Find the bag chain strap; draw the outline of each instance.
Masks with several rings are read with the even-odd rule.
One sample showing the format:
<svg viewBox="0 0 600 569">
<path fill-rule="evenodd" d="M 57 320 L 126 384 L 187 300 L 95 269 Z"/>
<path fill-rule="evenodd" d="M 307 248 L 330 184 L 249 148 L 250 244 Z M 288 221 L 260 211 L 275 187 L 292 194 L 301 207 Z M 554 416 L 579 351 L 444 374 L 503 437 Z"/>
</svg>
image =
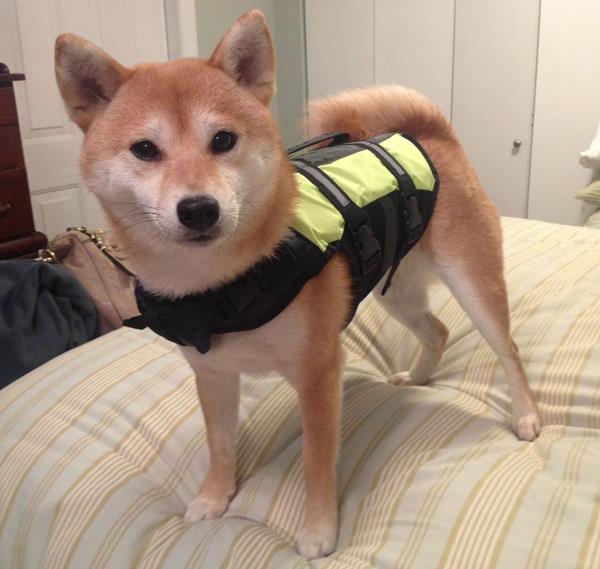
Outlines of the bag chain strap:
<svg viewBox="0 0 600 569">
<path fill-rule="evenodd" d="M 103 238 L 103 230 L 90 231 L 86 227 L 80 226 L 82 227 L 68 227 L 66 231 L 77 231 L 86 235 L 111 262 L 121 270 L 130 276 L 136 278 L 136 275 L 133 273 L 118 260 L 111 252 L 115 247 L 106 243 Z M 58 264 L 60 261 L 54 251 L 50 248 L 45 248 L 42 252 L 41 257 L 42 261 L 54 264 Z"/>
</svg>

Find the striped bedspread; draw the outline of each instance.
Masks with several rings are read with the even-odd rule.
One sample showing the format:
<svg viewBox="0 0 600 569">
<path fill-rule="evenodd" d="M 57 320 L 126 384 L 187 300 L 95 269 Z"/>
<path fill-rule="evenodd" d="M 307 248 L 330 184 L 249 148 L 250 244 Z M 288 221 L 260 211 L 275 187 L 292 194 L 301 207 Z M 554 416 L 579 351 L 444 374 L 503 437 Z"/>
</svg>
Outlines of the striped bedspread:
<svg viewBox="0 0 600 569">
<path fill-rule="evenodd" d="M 138 569 L 354 567 L 467 569 L 494 568 L 600 568 L 600 231 L 505 218 L 505 250 L 514 334 L 543 414 L 544 428 L 536 443 L 519 442 L 510 431 L 506 383 L 495 356 L 446 290 L 439 286 L 432 296 L 433 309 L 451 330 L 448 348 L 428 387 L 396 387 L 386 383 L 387 376 L 408 366 L 418 350 L 416 340 L 368 298 L 344 336 L 346 355 L 342 444 L 339 466 L 340 536 L 335 554 L 309 563 L 294 551 L 293 536 L 301 524 L 304 499 L 300 421 L 293 390 L 278 376 L 243 379 L 238 447 L 238 492 L 224 518 L 186 526 L 181 517 L 197 492 L 207 468 L 206 438 L 191 371 L 173 345 L 149 332 L 121 329 L 54 359 L 0 392 L 0 568 L 5 569 Z"/>
</svg>

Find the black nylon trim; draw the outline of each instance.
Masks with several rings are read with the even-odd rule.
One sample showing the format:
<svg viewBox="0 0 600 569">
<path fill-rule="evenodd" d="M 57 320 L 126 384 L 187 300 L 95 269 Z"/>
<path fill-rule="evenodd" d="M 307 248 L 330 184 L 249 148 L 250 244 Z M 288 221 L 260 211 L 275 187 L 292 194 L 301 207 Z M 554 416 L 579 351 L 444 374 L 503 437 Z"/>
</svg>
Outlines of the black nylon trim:
<svg viewBox="0 0 600 569">
<path fill-rule="evenodd" d="M 288 156 L 290 156 L 306 149 L 329 140 L 331 141 L 328 146 L 329 147 L 345 143 L 349 141 L 350 137 L 349 133 L 343 132 L 331 132 L 313 138 L 288 148 L 286 152 Z"/>
<path fill-rule="evenodd" d="M 194 346 L 203 354 L 211 348 L 211 336 L 215 334 L 256 329 L 271 320 L 287 307 L 308 281 L 318 274 L 337 250 L 340 242 L 332 244 L 324 253 L 314 244 L 297 232 L 292 231 L 286 240 L 279 245 L 273 256 L 260 262 L 243 275 L 215 290 L 171 300 L 157 296 L 143 289 L 139 283 L 136 289 L 136 298 L 142 317 L 127 323 L 147 326 L 160 335 L 181 345 Z M 297 262 L 298 258 L 302 259 L 302 264 Z"/>
<path fill-rule="evenodd" d="M 307 177 L 317 186 L 317 188 L 329 198 L 340 212 L 352 202 L 346 194 L 332 179 L 319 169 L 309 165 L 299 162 L 295 162 L 298 171 Z"/>
<path fill-rule="evenodd" d="M 234 321 L 215 326 L 212 333 L 221 333 L 254 329 L 268 322 L 280 313 L 300 291 L 306 282 L 318 274 L 331 257 L 338 249 L 338 243 L 331 244 L 324 253 L 315 245 L 296 231 L 278 250 L 277 259 L 270 259 L 271 264 L 267 276 L 263 270 L 261 281 L 268 281 L 269 285 L 267 289 L 263 289 L 260 301 L 256 303 L 244 312 L 244 319 L 248 321 L 245 326 Z M 287 279 L 290 273 L 286 268 L 286 262 L 293 267 L 298 267 L 294 254 L 298 247 L 303 247 L 305 253 L 301 255 L 304 264 L 292 279 Z M 282 280 L 286 285 L 281 286 Z"/>
<path fill-rule="evenodd" d="M 383 255 L 381 265 L 384 273 L 392 265 L 399 242 L 397 210 L 389 194 L 376 201 L 381 208 L 383 214 L 385 235 L 384 240 Z M 394 246 L 389 246 L 392 242 Z"/>
</svg>

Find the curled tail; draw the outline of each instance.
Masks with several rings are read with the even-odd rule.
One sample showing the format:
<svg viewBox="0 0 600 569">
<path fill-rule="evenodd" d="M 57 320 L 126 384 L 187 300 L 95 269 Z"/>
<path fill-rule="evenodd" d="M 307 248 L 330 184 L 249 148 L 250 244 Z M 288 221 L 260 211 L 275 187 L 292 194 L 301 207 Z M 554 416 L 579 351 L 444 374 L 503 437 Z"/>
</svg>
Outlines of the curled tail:
<svg viewBox="0 0 600 569">
<path fill-rule="evenodd" d="M 436 105 L 417 91 L 399 86 L 379 86 L 346 91 L 336 95 L 309 103 L 306 124 L 309 137 L 333 131 L 349 132 L 352 140 L 358 140 L 389 132 L 403 132 L 418 138 L 425 138 L 431 136 L 450 138 L 455 138 L 450 123 Z"/>
</svg>

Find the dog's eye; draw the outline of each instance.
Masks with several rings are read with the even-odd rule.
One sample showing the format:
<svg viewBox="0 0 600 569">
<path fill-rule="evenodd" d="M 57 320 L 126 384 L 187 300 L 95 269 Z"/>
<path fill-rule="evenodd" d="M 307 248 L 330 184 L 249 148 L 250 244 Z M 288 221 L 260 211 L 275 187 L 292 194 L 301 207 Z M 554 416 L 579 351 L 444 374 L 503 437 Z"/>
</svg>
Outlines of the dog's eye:
<svg viewBox="0 0 600 569">
<path fill-rule="evenodd" d="M 224 131 L 220 131 L 213 137 L 211 145 L 213 152 L 218 153 L 226 152 L 232 149 L 236 145 L 237 137 L 234 132 L 222 130 Z"/>
<path fill-rule="evenodd" d="M 154 143 L 147 139 L 143 139 L 134 143 L 130 148 L 135 157 L 141 160 L 148 161 L 156 161 L 161 158 L 161 154 L 159 149 Z"/>
</svg>

